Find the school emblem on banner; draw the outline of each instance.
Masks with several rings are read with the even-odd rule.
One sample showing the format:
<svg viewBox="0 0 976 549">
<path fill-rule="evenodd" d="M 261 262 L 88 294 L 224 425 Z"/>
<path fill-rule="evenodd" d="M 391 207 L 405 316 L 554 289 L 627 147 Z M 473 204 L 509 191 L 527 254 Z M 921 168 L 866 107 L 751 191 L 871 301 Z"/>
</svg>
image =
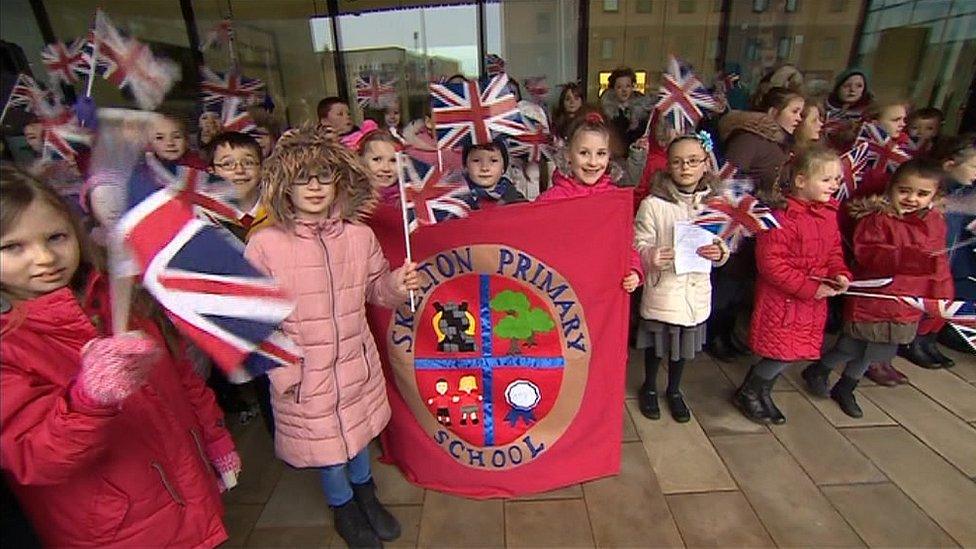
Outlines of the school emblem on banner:
<svg viewBox="0 0 976 549">
<path fill-rule="evenodd" d="M 586 382 L 590 355 L 589 339 L 585 318 L 575 292 L 565 278 L 536 258 L 518 250 L 502 246 L 480 245 L 445 250 L 418 263 L 427 283 L 422 289 L 422 303 L 413 314 L 406 303 L 396 311 L 387 343 L 394 368 L 412 366 L 415 376 L 399 389 L 426 432 L 458 463 L 475 468 L 508 469 L 530 462 L 546 451 L 560 436 L 577 412 Z"/>
<path fill-rule="evenodd" d="M 423 227 L 409 234 L 420 280 L 413 313 L 407 301 L 394 310 L 370 307 L 367 315 L 383 361 L 392 416 L 382 435 L 384 461 L 396 465 L 411 482 L 432 489 L 473 498 L 512 497 L 546 491 L 615 474 L 620 466 L 629 298 L 619 284 L 628 267 L 632 238 L 632 195 L 622 189 L 579 199 L 506 206 Z M 401 265 L 405 255 L 402 215 L 398 207 L 379 207 L 369 222 L 391 266 Z"/>
</svg>

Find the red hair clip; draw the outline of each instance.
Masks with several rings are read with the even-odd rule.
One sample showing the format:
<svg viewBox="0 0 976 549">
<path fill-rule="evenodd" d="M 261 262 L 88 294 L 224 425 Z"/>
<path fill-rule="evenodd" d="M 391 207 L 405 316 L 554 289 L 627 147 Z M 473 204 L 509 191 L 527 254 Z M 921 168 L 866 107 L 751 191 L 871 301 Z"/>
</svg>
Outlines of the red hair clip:
<svg viewBox="0 0 976 549">
<path fill-rule="evenodd" d="M 585 122 L 592 124 L 605 124 L 604 117 L 598 112 L 591 111 L 587 113 L 584 117 Z"/>
</svg>

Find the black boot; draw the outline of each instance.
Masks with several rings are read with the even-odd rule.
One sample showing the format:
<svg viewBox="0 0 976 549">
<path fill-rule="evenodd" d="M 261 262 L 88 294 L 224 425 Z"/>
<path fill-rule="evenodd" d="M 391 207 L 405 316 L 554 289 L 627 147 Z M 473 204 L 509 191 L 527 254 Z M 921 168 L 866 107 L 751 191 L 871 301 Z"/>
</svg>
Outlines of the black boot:
<svg viewBox="0 0 976 549">
<path fill-rule="evenodd" d="M 736 361 L 738 354 L 720 337 L 714 337 L 707 347 L 707 353 L 715 359 L 725 363 L 731 363 Z"/>
<path fill-rule="evenodd" d="M 761 401 L 761 393 L 764 380 L 753 373 L 754 366 L 749 372 L 742 384 L 736 392 L 733 398 L 733 404 L 749 419 L 758 423 L 768 423 L 770 418 Z"/>
<path fill-rule="evenodd" d="M 676 422 L 683 423 L 690 421 L 690 411 L 684 401 L 680 392 L 666 394 L 666 397 L 671 415 Z"/>
<path fill-rule="evenodd" d="M 801 375 L 805 382 L 808 390 L 811 394 L 821 397 L 826 397 L 830 394 L 829 383 L 829 375 L 832 370 L 818 361 L 811 364 L 802 371 Z"/>
<path fill-rule="evenodd" d="M 833 387 L 830 392 L 831 398 L 837 402 L 844 413 L 849 416 L 855 418 L 859 418 L 863 417 L 863 412 L 857 403 L 853 392 L 858 383 L 858 380 L 842 375 L 838 381 Z"/>
<path fill-rule="evenodd" d="M 954 361 L 949 357 L 944 355 L 939 348 L 937 341 L 938 333 L 934 332 L 917 338 L 922 340 L 921 343 L 922 350 L 937 364 L 944 368 L 951 368 L 955 366 Z"/>
<path fill-rule="evenodd" d="M 906 345 L 900 345 L 897 354 L 916 365 L 928 369 L 937 369 L 942 367 L 924 349 L 922 343 L 923 336 L 917 336 L 912 342 Z"/>
<path fill-rule="evenodd" d="M 639 410 L 643 416 L 653 420 L 660 419 L 660 412 L 656 387 L 650 386 L 645 382 L 641 387 L 638 394 L 638 398 Z"/>
<path fill-rule="evenodd" d="M 352 484 L 354 495 L 354 500 L 358 505 L 372 529 L 380 540 L 389 541 L 397 539 L 401 534 L 401 527 L 397 520 L 381 503 L 376 497 L 374 481 L 371 480 L 365 484 Z"/>
<path fill-rule="evenodd" d="M 337 507 L 333 507 L 334 519 L 334 528 L 350 548 L 382 548 L 382 543 L 370 525 L 367 518 L 354 498 L 345 504 Z"/>
<path fill-rule="evenodd" d="M 780 375 L 778 375 L 770 380 L 763 380 L 760 392 L 760 400 L 763 408 L 772 423 L 778 425 L 786 422 L 786 418 L 773 401 L 771 397 L 772 389 Z"/>
</svg>

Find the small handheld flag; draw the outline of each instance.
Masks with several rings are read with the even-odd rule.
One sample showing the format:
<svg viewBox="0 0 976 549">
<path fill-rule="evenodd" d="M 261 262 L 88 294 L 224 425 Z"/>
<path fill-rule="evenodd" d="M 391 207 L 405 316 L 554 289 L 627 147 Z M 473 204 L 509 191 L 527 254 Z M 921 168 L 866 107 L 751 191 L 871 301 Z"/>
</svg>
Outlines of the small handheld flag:
<svg viewBox="0 0 976 549">
<path fill-rule="evenodd" d="M 405 156 L 402 163 L 405 199 L 403 203 L 407 213 L 409 231 L 413 232 L 422 225 L 430 225 L 450 219 L 467 216 L 471 209 L 464 199 L 470 192 L 459 178 L 442 172 L 437 166 L 429 165 Z"/>
<path fill-rule="evenodd" d="M 432 114 L 436 127 L 438 149 L 450 149 L 468 144 L 483 144 L 491 142 L 495 136 L 501 134 L 513 136 L 523 134 L 526 130 L 515 96 L 510 89 L 507 75 L 501 74 L 487 80 L 439 84 L 430 84 Z"/>
<path fill-rule="evenodd" d="M 841 184 L 834 196 L 836 199 L 842 201 L 851 198 L 858 185 L 863 178 L 864 172 L 867 166 L 868 160 L 869 144 L 864 141 L 860 141 L 851 149 L 840 158 L 842 171 Z"/>
<path fill-rule="evenodd" d="M 362 75 L 357 76 L 355 84 L 357 101 L 361 108 L 374 108 L 378 109 L 386 107 L 396 102 L 396 94 L 395 79 L 388 82 L 384 82 L 375 74 L 370 74 L 366 76 Z"/>
<path fill-rule="evenodd" d="M 171 60 L 155 57 L 148 46 L 133 38 L 123 35 L 121 31 L 115 27 L 104 12 L 99 10 L 96 15 L 94 37 L 101 61 L 104 60 L 106 67 L 104 77 L 115 86 L 129 90 L 140 108 L 151 111 L 160 105 L 166 94 L 181 76 L 179 67 Z"/>
<path fill-rule="evenodd" d="M 757 200 L 753 195 L 743 194 L 738 199 L 716 198 L 707 201 L 705 207 L 693 223 L 706 229 L 726 241 L 729 246 L 730 250 L 736 250 L 744 237 L 754 236 L 766 230 L 779 227 L 779 223 L 773 215 L 770 209 Z"/>
<path fill-rule="evenodd" d="M 663 74 L 657 103 L 654 108 L 681 134 L 690 133 L 703 117 L 703 109 L 717 112 L 721 110 L 720 104 L 707 90 L 690 68 L 683 64 L 672 55 Z"/>
</svg>

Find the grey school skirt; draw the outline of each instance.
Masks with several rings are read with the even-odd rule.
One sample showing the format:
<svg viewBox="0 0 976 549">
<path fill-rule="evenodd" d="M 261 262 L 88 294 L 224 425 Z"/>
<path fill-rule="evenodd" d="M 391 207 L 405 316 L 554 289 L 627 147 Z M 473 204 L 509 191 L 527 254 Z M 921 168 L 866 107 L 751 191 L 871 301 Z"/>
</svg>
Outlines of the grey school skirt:
<svg viewBox="0 0 976 549">
<path fill-rule="evenodd" d="M 640 349 L 653 348 L 657 357 L 667 357 L 671 361 L 677 361 L 683 359 L 691 360 L 701 351 L 705 343 L 706 331 L 706 326 L 704 322 L 690 327 L 675 325 L 654 320 L 649 320 L 641 318 L 636 337 L 636 347 Z"/>
</svg>

